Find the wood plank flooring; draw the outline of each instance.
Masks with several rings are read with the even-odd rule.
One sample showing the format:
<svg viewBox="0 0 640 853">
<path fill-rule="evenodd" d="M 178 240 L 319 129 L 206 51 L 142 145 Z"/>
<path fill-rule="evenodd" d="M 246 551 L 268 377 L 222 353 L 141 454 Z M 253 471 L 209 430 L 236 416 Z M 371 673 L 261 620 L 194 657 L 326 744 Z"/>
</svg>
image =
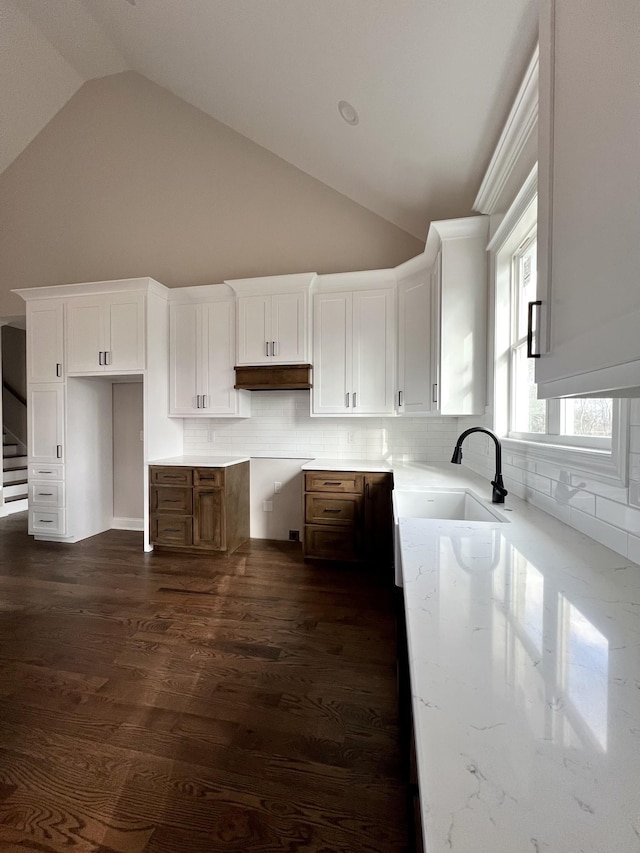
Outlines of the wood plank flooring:
<svg viewBox="0 0 640 853">
<path fill-rule="evenodd" d="M 47 853 L 216 853 L 220 851 L 304 851 L 308 853 L 392 853 L 408 850 L 405 782 L 398 727 L 392 587 L 367 569 L 305 564 L 296 545 L 252 542 L 229 558 L 143 553 L 141 534 L 112 531 L 74 545 L 38 543 L 26 535 L 26 513 L 0 520 L 0 850 Z"/>
</svg>

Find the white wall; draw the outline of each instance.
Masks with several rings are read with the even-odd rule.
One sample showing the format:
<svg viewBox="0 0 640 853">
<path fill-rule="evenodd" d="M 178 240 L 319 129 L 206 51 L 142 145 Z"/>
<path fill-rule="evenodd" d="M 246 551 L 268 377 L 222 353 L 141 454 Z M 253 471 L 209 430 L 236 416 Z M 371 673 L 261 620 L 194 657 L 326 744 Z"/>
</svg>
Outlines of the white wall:
<svg viewBox="0 0 640 853">
<path fill-rule="evenodd" d="M 252 417 L 246 420 L 224 419 L 184 419 L 184 453 L 203 455 L 247 454 L 251 456 L 251 536 L 257 538 L 287 539 L 289 529 L 302 529 L 302 478 L 299 467 L 309 458 L 411 461 L 446 461 L 450 458 L 458 433 L 457 418 L 310 418 L 309 391 L 252 391 Z M 262 506 L 265 500 L 273 502 L 273 512 L 265 513 Z M 274 494 L 274 481 L 283 482 L 282 494 Z"/>
</svg>

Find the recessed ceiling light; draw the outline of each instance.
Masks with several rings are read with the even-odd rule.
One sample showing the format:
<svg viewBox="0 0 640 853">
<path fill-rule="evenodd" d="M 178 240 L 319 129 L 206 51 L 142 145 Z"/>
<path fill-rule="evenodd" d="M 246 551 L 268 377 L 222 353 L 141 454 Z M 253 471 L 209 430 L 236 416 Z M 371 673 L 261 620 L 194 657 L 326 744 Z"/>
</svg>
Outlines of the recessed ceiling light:
<svg viewBox="0 0 640 853">
<path fill-rule="evenodd" d="M 348 102 L 344 100 L 338 101 L 338 110 L 344 121 L 350 125 L 354 126 L 359 123 L 359 117 L 355 108 Z"/>
</svg>

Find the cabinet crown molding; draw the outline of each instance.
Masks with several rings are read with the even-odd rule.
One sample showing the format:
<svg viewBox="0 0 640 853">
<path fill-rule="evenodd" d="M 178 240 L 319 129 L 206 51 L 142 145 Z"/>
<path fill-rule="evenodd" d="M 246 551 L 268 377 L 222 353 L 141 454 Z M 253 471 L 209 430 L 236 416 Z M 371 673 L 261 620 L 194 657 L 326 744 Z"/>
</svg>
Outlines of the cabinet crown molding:
<svg viewBox="0 0 640 853">
<path fill-rule="evenodd" d="M 441 243 L 445 240 L 461 239 L 479 237 L 488 238 L 489 221 L 487 216 L 480 215 L 471 217 L 431 222 L 423 255 L 428 267 L 432 266 L 435 261 Z"/>
<path fill-rule="evenodd" d="M 509 179 L 521 153 L 529 140 L 536 131 L 538 115 L 538 79 L 539 51 L 537 45 L 497 144 L 472 208 L 482 214 L 491 214 L 497 212 L 496 206 L 501 194 Z"/>
<path fill-rule="evenodd" d="M 318 275 L 314 284 L 314 292 L 345 291 L 364 289 L 370 290 L 377 289 L 396 288 L 397 282 L 395 269 L 384 269 L 380 270 L 370 270 Z"/>
<path fill-rule="evenodd" d="M 117 292 L 152 292 L 164 299 L 168 299 L 169 289 L 152 278 L 142 277 L 136 278 L 46 286 L 11 290 L 27 302 L 34 299 L 44 299 L 84 295 L 105 294 Z"/>
<path fill-rule="evenodd" d="M 238 296 L 245 296 L 279 294 L 291 292 L 304 292 L 309 290 L 318 274 L 314 272 L 262 277 L 233 280 L 225 280 L 225 284 L 232 288 Z"/>
</svg>

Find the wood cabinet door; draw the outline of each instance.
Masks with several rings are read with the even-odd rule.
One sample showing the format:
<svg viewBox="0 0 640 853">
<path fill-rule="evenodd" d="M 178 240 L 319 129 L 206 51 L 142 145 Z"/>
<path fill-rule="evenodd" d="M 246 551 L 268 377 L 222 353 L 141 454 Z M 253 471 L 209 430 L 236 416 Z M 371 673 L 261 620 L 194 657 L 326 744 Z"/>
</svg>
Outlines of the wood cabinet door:
<svg viewBox="0 0 640 853">
<path fill-rule="evenodd" d="M 63 383 L 63 351 L 64 347 L 63 328 L 63 301 L 60 299 L 33 300 L 27 303 L 27 377 L 29 383 L 56 382 Z"/>
<path fill-rule="evenodd" d="M 172 303 L 170 307 L 170 402 L 170 414 L 181 416 L 199 413 L 197 396 L 200 392 L 198 386 L 201 341 L 200 316 L 200 305 Z"/>
<path fill-rule="evenodd" d="M 351 414 L 392 414 L 394 409 L 395 371 L 395 293 L 390 289 L 357 292 L 353 293 L 353 328 L 352 385 Z"/>
<path fill-rule="evenodd" d="M 29 461 L 39 463 L 58 463 L 64 461 L 64 386 L 59 384 L 52 384 L 33 385 L 29 387 L 27 412 L 28 420 L 28 439 Z"/>
<path fill-rule="evenodd" d="M 387 473 L 372 473 L 365 476 L 364 519 L 364 546 L 366 558 L 385 566 L 391 566 L 393 551 L 392 475 Z"/>
<path fill-rule="evenodd" d="M 314 336 L 313 340 L 314 354 L 313 362 L 314 372 L 312 395 L 312 413 L 318 415 L 353 415 L 352 400 L 352 293 L 325 293 L 314 296 Z"/>
<path fill-rule="evenodd" d="M 271 297 L 271 342 L 269 363 L 304 363 L 308 362 L 307 345 L 307 295 L 303 293 L 276 294 Z"/>
<path fill-rule="evenodd" d="M 226 535 L 224 513 L 225 509 L 224 492 L 220 489 L 211 489 L 195 488 L 194 493 L 194 504 L 193 545 L 205 547 L 215 550 L 226 550 Z"/>
<path fill-rule="evenodd" d="M 123 292 L 110 294 L 104 298 L 105 345 L 103 349 L 107 352 L 105 371 L 111 373 L 143 370 L 145 366 L 145 320 L 144 316 L 145 298 L 144 294 L 137 292 L 129 293 Z"/>
<path fill-rule="evenodd" d="M 79 374 L 90 375 L 100 374 L 104 372 L 103 360 L 101 355 L 106 349 L 104 341 L 103 296 L 99 295 L 73 297 L 68 300 L 66 308 L 66 351 L 67 371 L 69 375 Z"/>
</svg>

